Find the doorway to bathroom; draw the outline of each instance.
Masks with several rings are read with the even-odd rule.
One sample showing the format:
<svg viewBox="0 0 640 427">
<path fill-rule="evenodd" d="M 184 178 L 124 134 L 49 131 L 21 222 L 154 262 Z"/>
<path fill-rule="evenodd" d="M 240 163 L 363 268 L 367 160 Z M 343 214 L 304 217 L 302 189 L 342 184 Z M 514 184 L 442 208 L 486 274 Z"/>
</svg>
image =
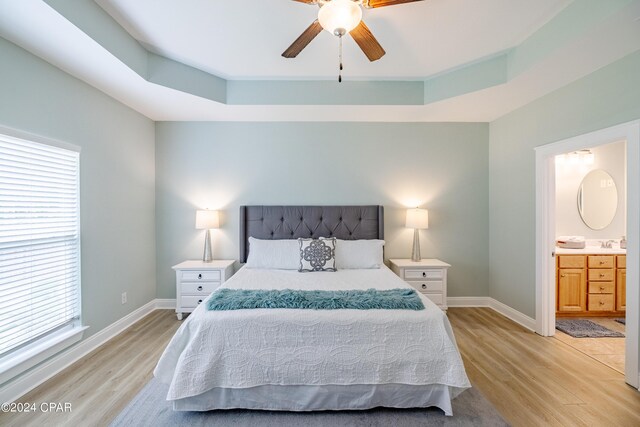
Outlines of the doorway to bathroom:
<svg viewBox="0 0 640 427">
<path fill-rule="evenodd" d="M 640 382 L 638 375 L 638 343 L 640 292 L 638 282 L 640 265 L 638 261 L 640 217 L 639 199 L 640 189 L 640 121 L 634 121 L 536 148 L 536 333 L 545 336 L 554 336 L 556 332 L 556 311 L 561 315 L 557 319 L 568 318 L 570 327 L 585 314 L 596 324 L 611 330 L 627 329 L 624 340 L 624 367 L 625 381 L 637 389 Z M 616 293 L 616 286 L 623 278 L 616 279 L 624 265 L 626 306 L 615 305 L 623 300 Z M 626 150 L 626 169 L 612 166 L 612 154 L 622 150 Z M 624 314 L 626 325 L 615 326 L 615 320 L 620 313 Z M 626 233 L 626 249 L 620 250 L 622 233 Z M 611 320 L 596 319 L 593 315 L 606 313 Z M 594 204 L 590 193 L 597 193 L 600 201 Z M 568 287 L 558 289 L 559 279 Z M 581 352 L 590 346 L 583 340 Z M 559 340 L 572 338 L 558 333 Z M 556 248 L 559 240 L 567 249 Z M 567 185 L 556 185 L 557 181 Z"/>
</svg>

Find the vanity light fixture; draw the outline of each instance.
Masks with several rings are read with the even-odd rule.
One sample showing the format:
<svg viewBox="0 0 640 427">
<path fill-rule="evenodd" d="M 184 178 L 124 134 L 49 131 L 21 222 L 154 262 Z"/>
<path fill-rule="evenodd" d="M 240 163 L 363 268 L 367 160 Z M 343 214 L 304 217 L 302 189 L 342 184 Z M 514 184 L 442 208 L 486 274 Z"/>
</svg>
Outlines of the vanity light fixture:
<svg viewBox="0 0 640 427">
<path fill-rule="evenodd" d="M 594 163 L 594 154 L 589 150 L 579 150 L 578 153 L 580 161 L 580 163 L 587 165 L 590 165 Z"/>
<path fill-rule="evenodd" d="M 565 154 L 557 155 L 555 159 L 556 164 L 563 165 L 592 165 L 595 159 L 592 151 L 587 149 L 576 151 Z"/>
<path fill-rule="evenodd" d="M 214 210 L 196 210 L 196 229 L 206 229 L 203 257 L 203 262 L 212 262 L 212 254 L 210 233 L 210 229 L 215 229 L 219 228 L 219 212 Z"/>
<path fill-rule="evenodd" d="M 412 209 L 408 209 L 406 215 L 406 228 L 414 228 L 414 233 L 412 255 L 412 261 L 416 262 L 421 260 L 419 236 L 419 229 L 428 229 L 428 210 L 417 208 Z"/>
</svg>

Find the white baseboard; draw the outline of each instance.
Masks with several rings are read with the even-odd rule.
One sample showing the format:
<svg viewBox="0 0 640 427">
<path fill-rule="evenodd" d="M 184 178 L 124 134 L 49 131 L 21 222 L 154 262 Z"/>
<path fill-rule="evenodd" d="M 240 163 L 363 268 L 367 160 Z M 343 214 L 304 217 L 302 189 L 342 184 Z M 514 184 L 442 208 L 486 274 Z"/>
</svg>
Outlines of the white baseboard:
<svg viewBox="0 0 640 427">
<path fill-rule="evenodd" d="M 14 380 L 9 382 L 0 388 L 0 402 L 14 402 L 22 396 L 49 379 L 75 362 L 122 332 L 127 328 L 150 313 L 157 308 L 157 300 L 153 300 L 103 329 L 97 333 L 80 342 L 76 345 L 61 353 Z M 175 301 L 173 305 L 175 308 Z"/>
<path fill-rule="evenodd" d="M 490 298 L 488 297 L 478 296 L 480 297 L 447 297 L 447 303 L 448 307 L 489 307 L 490 303 L 489 302 Z"/>
<path fill-rule="evenodd" d="M 535 320 L 504 304 L 490 297 L 447 297 L 447 303 L 449 307 L 488 307 L 511 320 L 532 331 L 535 331 Z"/>
<path fill-rule="evenodd" d="M 495 311 L 526 328 L 534 332 L 536 324 L 535 319 L 531 318 L 503 303 L 492 298 L 489 298 L 489 307 Z"/>
<path fill-rule="evenodd" d="M 158 309 L 175 309 L 176 305 L 176 299 L 157 299 L 155 300 L 156 304 L 155 308 Z"/>
</svg>

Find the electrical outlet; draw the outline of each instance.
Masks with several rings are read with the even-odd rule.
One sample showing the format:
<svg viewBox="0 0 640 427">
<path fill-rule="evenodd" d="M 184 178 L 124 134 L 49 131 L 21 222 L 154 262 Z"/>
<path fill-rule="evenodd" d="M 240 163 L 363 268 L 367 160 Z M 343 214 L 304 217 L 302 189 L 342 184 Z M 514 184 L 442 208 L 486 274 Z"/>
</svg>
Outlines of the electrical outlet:
<svg viewBox="0 0 640 427">
<path fill-rule="evenodd" d="M 127 302 L 127 293 L 125 292 L 124 291 L 121 295 L 121 302 L 122 304 L 126 304 Z"/>
</svg>

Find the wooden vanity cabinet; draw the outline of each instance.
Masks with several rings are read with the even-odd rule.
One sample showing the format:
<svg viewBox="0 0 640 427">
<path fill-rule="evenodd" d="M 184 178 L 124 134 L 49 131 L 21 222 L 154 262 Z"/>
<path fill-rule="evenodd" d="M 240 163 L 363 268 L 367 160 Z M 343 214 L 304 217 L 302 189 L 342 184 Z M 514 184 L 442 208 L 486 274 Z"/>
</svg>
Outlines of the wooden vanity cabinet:
<svg viewBox="0 0 640 427">
<path fill-rule="evenodd" d="M 587 301 L 585 264 L 586 256 L 579 256 L 568 255 L 566 256 L 559 256 L 557 260 L 557 312 L 581 312 L 586 311 Z"/>
<path fill-rule="evenodd" d="M 626 311 L 626 255 L 618 255 L 617 258 L 616 281 L 616 311 Z"/>
<path fill-rule="evenodd" d="M 626 255 L 594 255 L 557 255 L 557 262 L 556 278 L 557 314 L 562 315 L 598 316 L 603 315 L 624 315 L 625 306 L 626 262 Z"/>
</svg>

